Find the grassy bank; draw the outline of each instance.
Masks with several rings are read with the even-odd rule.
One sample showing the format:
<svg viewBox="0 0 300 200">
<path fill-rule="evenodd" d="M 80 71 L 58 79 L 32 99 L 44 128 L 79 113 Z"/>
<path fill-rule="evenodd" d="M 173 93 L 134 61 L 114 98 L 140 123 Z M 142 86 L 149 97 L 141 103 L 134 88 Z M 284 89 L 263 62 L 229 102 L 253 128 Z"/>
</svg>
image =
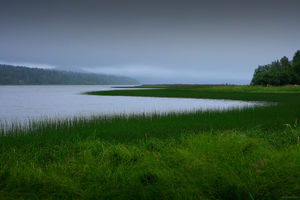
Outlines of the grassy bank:
<svg viewBox="0 0 300 200">
<path fill-rule="evenodd" d="M 300 131 L 298 123 L 300 118 L 300 87 L 274 87 L 268 88 L 240 86 L 191 86 L 142 86 L 146 87 L 159 87 L 159 90 L 135 90 L 92 92 L 88 94 L 99 95 L 147 96 L 228 99 L 277 102 L 279 104 L 263 107 L 247 108 L 222 112 L 215 111 L 159 115 L 145 116 L 147 115 L 81 118 L 70 120 L 35 122 L 26 130 L 17 127 L 0 138 L 0 199 L 282 199 L 282 197 L 300 197 L 300 148 L 299 143 Z"/>
</svg>

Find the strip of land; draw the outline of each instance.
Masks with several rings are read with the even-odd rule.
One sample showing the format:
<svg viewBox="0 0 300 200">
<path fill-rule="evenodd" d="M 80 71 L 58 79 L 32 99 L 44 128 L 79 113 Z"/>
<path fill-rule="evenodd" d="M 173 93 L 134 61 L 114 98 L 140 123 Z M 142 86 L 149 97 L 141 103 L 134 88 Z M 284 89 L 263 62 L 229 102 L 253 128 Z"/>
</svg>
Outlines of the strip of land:
<svg viewBox="0 0 300 200">
<path fill-rule="evenodd" d="M 92 95 L 171 97 L 224 99 L 277 102 L 268 106 L 247 108 L 225 111 L 213 111 L 185 113 L 172 113 L 164 115 L 141 115 L 83 118 L 68 120 L 33 122 L 29 128 L 16 127 L 0 138 L 0 199 L 279 199 L 290 196 L 300 196 L 300 130 L 299 126 L 300 114 L 300 86 L 273 87 L 176 85 L 142 86 L 161 89 L 133 90 L 121 90 L 94 92 L 87 92 Z"/>
</svg>

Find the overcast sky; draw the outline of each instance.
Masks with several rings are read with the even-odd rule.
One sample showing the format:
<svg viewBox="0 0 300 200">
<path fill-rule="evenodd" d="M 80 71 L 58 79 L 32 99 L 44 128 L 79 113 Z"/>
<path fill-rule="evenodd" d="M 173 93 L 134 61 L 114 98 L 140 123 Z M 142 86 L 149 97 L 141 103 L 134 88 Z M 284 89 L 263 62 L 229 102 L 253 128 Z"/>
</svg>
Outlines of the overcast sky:
<svg viewBox="0 0 300 200">
<path fill-rule="evenodd" d="M 0 63 L 24 65 L 38 67 L 109 74 L 130 76 L 137 79 L 143 83 L 233 83 L 248 84 L 252 77 L 254 69 L 261 64 L 266 64 L 283 56 L 292 57 L 294 52 L 300 48 L 300 0 L 251 0 L 247 1 L 219 0 L 196 1 L 186 0 L 150 0 L 146 1 L 118 0 L 69 0 L 0 0 Z"/>
</svg>

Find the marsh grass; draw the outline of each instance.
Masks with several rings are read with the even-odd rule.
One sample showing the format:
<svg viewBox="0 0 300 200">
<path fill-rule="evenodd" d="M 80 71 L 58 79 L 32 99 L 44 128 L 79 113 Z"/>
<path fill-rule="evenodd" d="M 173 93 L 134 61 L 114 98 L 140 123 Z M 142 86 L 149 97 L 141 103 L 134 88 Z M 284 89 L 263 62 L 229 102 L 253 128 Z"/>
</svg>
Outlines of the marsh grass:
<svg viewBox="0 0 300 200">
<path fill-rule="evenodd" d="M 5 132 L 1 128 L 0 149 L 0 199 L 280 199 L 284 196 L 300 196 L 300 130 L 299 126 L 300 112 L 300 100 L 299 87 L 273 88 L 259 88 L 226 86 L 208 86 L 204 87 L 194 86 L 166 86 L 165 90 L 151 90 L 94 92 L 91 94 L 179 97 L 229 99 L 276 102 L 276 104 L 223 111 L 197 111 L 190 113 L 175 113 L 143 115 L 95 116 L 89 118 L 77 117 L 72 119 L 31 121 L 26 128 L 15 124 L 12 129 Z"/>
</svg>

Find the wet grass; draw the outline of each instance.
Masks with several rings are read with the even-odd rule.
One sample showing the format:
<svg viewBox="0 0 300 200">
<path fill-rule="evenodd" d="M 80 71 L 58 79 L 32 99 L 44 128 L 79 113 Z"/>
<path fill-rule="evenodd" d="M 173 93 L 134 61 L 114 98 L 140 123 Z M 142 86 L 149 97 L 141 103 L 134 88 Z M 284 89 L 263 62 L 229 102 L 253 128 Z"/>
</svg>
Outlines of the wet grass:
<svg viewBox="0 0 300 200">
<path fill-rule="evenodd" d="M 216 111 L 185 113 L 172 113 L 161 115 L 101 116 L 97 117 L 33 122 L 25 129 L 15 125 L 14 129 L 4 133 L 0 140 L 0 199 L 282 199 L 282 197 L 300 197 L 300 129 L 298 124 L 300 117 L 300 87 L 264 88 L 260 87 L 254 88 L 246 86 L 184 86 L 160 86 L 160 90 L 113 91 L 93 92 L 89 94 L 104 95 L 142 96 L 205 98 L 276 102 L 279 104 L 262 107 L 246 108 L 224 112 Z"/>
</svg>

